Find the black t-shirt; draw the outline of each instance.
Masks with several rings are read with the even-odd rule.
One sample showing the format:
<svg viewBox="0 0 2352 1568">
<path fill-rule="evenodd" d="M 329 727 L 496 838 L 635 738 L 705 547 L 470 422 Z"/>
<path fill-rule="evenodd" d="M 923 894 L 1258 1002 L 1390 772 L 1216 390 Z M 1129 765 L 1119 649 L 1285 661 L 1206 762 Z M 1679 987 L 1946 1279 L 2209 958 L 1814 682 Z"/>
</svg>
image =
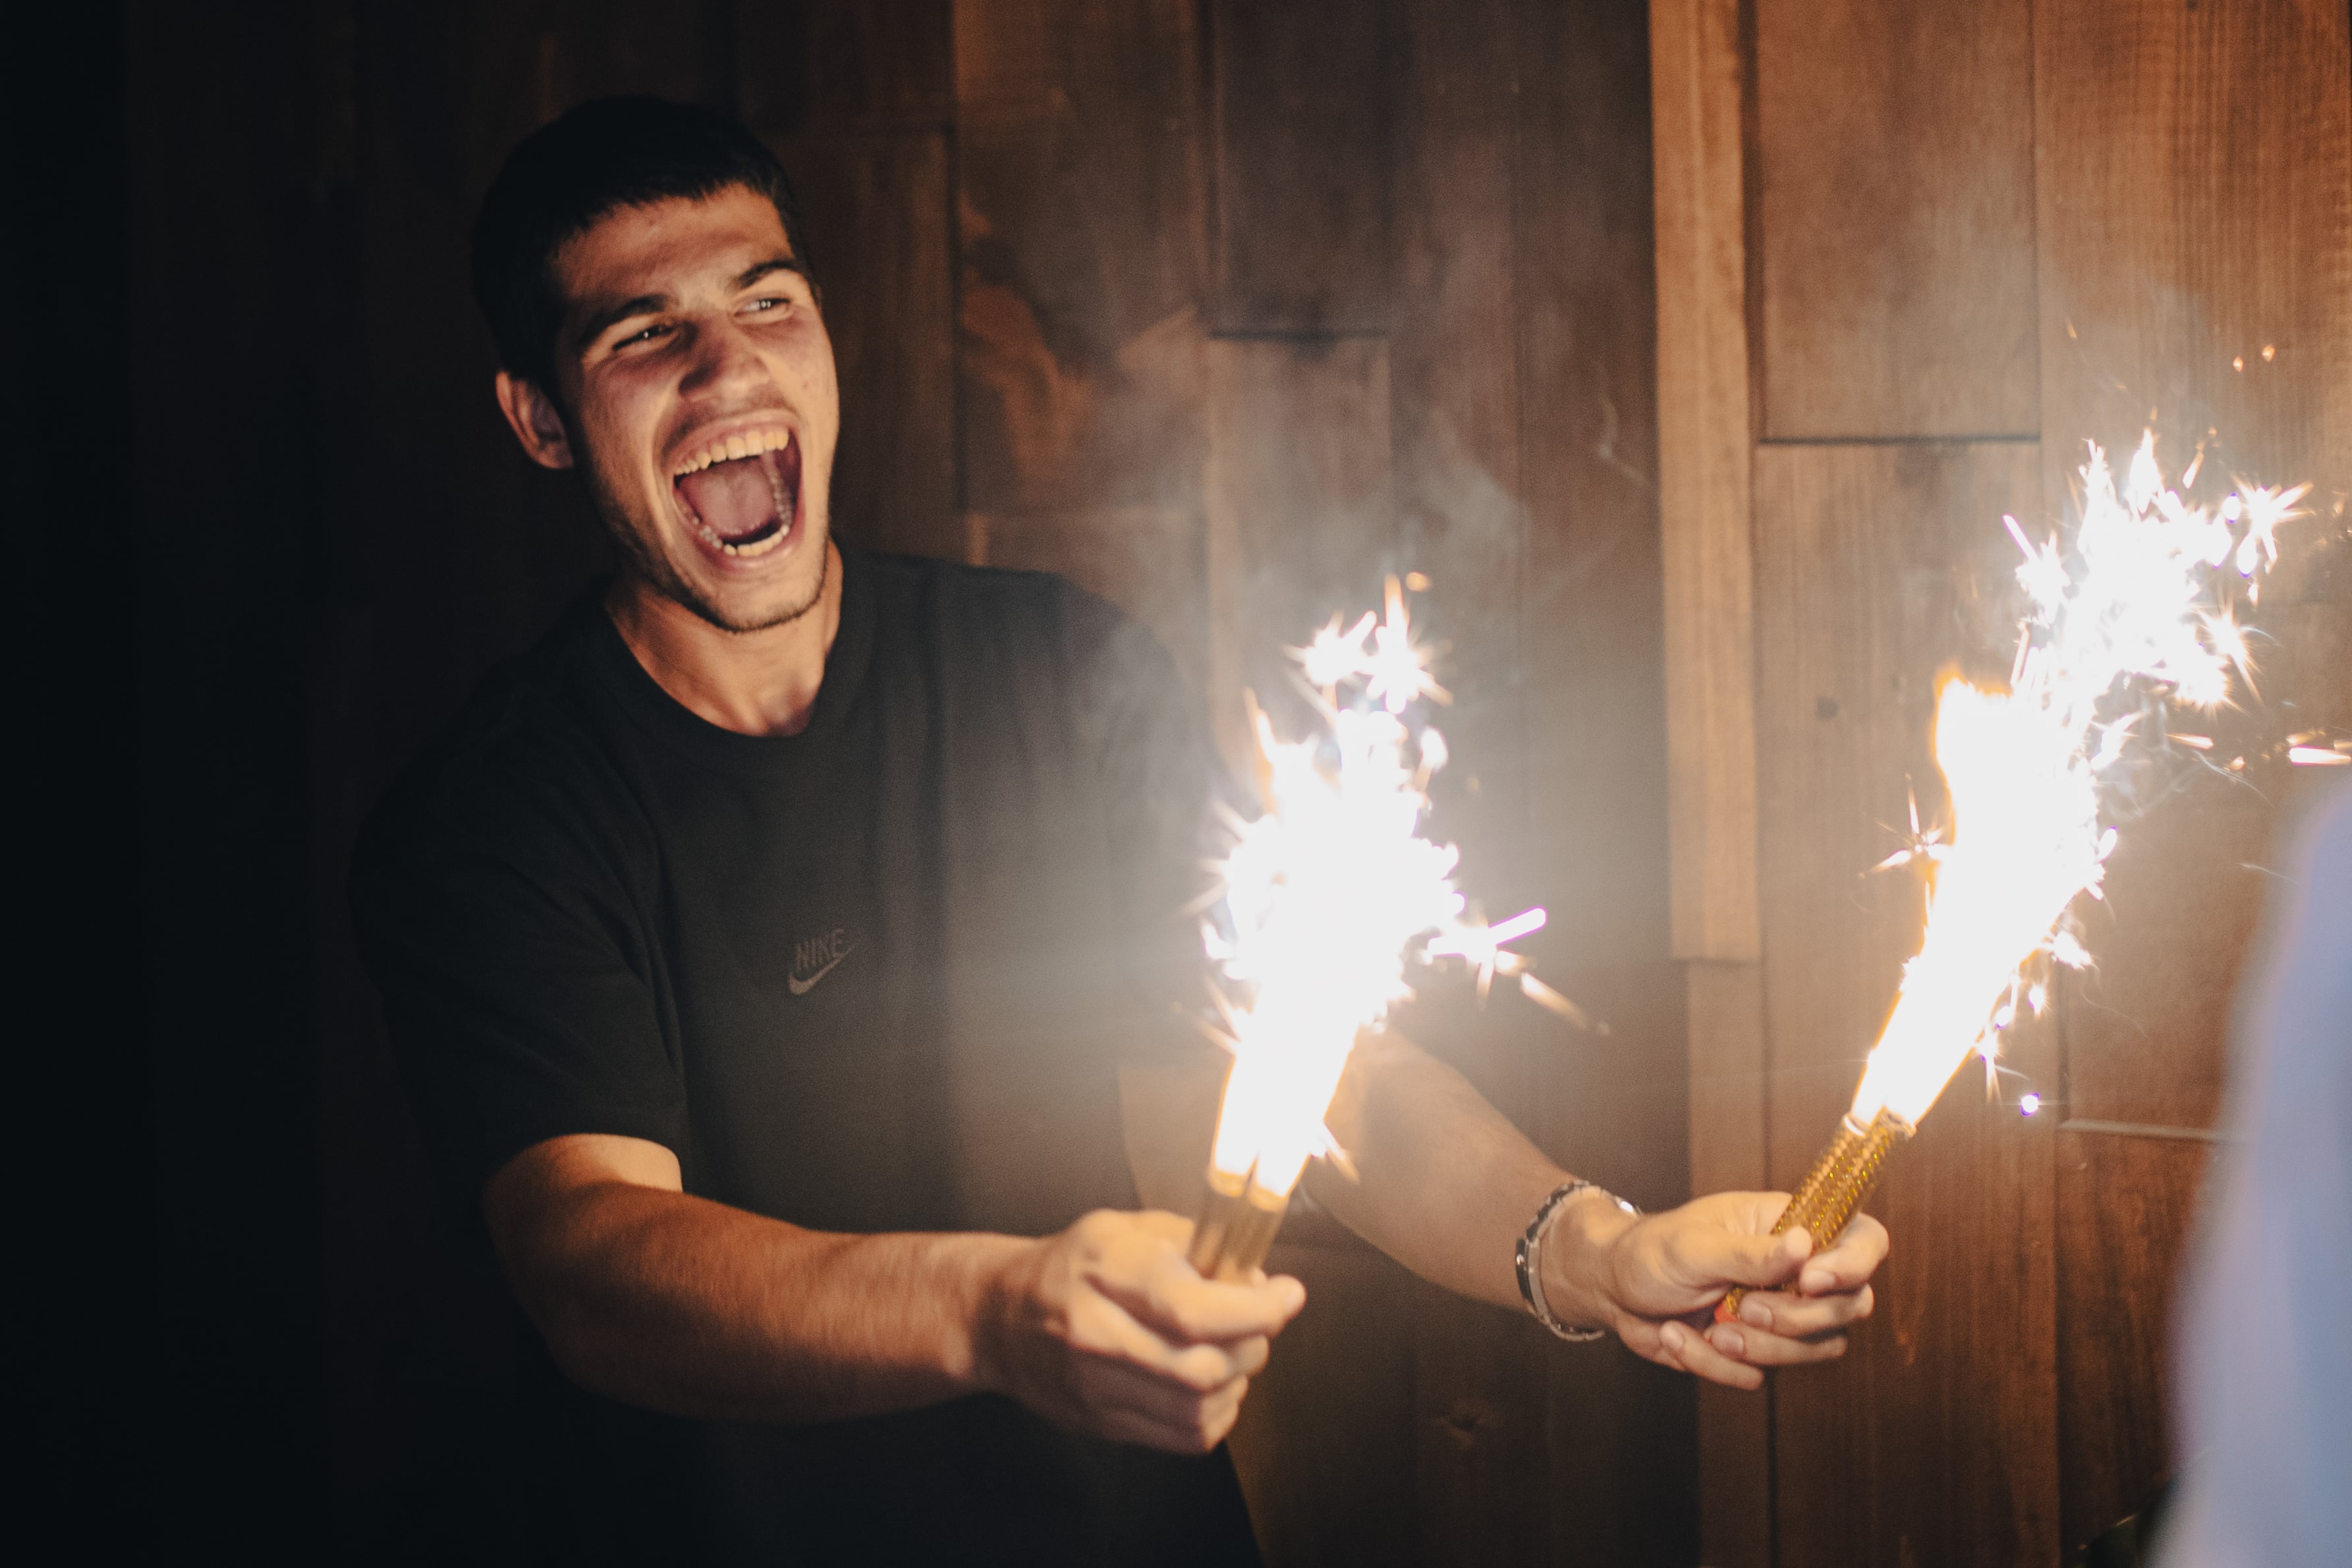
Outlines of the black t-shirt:
<svg viewBox="0 0 2352 1568">
<path fill-rule="evenodd" d="M 496 672 L 370 821 L 353 872 L 355 919 L 431 1156 L 455 1200 L 472 1212 L 484 1181 L 517 1152 L 551 1136 L 595 1132 L 652 1139 L 677 1152 L 688 1192 L 816 1229 L 1054 1231 L 1093 1207 L 1134 1207 L 1116 1079 L 1120 1062 L 1190 1051 L 1175 1009 L 1197 991 L 1198 946 L 1180 912 L 1197 889 L 1208 756 L 1171 660 L 1139 627 L 1055 578 L 845 552 L 842 616 L 810 725 L 796 737 L 747 737 L 698 719 L 644 673 L 592 593 L 533 652 Z M 1254 1562 L 1246 1516 L 1224 1453 L 1192 1461 L 1072 1437 L 1005 1399 L 981 1396 L 898 1416 L 806 1427 L 688 1421 L 623 1406 L 566 1383 L 534 1340 L 526 1380 L 542 1536 L 575 1562 Z"/>
</svg>

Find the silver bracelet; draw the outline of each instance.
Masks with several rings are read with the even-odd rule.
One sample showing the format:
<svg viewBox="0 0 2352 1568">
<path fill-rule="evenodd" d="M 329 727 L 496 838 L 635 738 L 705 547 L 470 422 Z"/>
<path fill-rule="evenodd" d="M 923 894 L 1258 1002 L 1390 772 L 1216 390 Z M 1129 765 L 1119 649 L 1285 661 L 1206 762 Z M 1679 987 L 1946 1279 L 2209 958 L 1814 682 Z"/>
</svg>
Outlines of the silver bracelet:
<svg viewBox="0 0 2352 1568">
<path fill-rule="evenodd" d="M 1608 1336 L 1606 1328 L 1573 1328 L 1562 1322 L 1551 1310 L 1540 1286 L 1541 1250 L 1547 1235 L 1560 1209 L 1570 1198 L 1587 1189 L 1599 1190 L 1622 1211 L 1637 1217 L 1640 1211 L 1633 1205 L 1588 1180 L 1577 1178 L 1559 1186 L 1542 1202 L 1514 1248 L 1514 1262 L 1519 1291 L 1529 1312 L 1557 1338 L 1573 1343 L 1587 1343 Z"/>
</svg>

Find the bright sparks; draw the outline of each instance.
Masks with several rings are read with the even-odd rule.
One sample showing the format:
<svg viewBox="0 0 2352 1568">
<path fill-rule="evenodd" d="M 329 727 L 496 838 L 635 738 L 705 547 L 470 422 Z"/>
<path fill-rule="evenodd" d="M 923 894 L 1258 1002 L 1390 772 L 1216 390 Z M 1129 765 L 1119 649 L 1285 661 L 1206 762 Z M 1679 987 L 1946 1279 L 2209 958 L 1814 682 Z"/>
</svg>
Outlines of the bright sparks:
<svg viewBox="0 0 2352 1568">
<path fill-rule="evenodd" d="M 1853 1099 L 1853 1124 L 1866 1126 L 1882 1108 L 1915 1126 L 1972 1051 L 1995 1055 L 1999 1029 L 2044 998 L 2020 972 L 2039 956 L 2077 967 L 2088 962 L 2067 915 L 2079 895 L 2096 897 L 2118 831 L 2102 818 L 2101 784 L 2137 741 L 2166 734 L 2160 723 L 2140 727 L 2144 706 L 2124 695 L 2137 683 L 2170 705 L 2210 710 L 2227 699 L 2232 674 L 2250 682 L 2253 664 L 2242 629 L 2210 593 L 2210 574 L 2229 564 L 2250 580 L 2277 560 L 2276 531 L 2309 487 L 2277 492 L 2241 484 L 2216 512 L 2189 504 L 2162 482 L 2151 432 L 2134 456 L 2121 489 L 2095 445 L 2084 469 L 2085 511 L 2071 553 L 2030 540 L 2014 518 L 2004 519 L 2024 557 L 2017 576 L 2033 602 L 2006 695 L 1948 678 L 1939 690 L 1933 746 L 1951 799 L 1948 829 L 1933 852 L 1927 929 Z M 2212 745 L 2204 736 L 2169 737 L 2201 750 Z"/>
<path fill-rule="evenodd" d="M 1310 1156 L 1345 1157 L 1322 1124 L 1359 1030 L 1378 1026 L 1394 1003 L 1408 998 L 1407 962 L 1459 956 L 1477 971 L 1482 995 L 1497 972 L 1516 978 L 1528 996 L 1582 1021 L 1571 1004 L 1528 974 L 1524 958 L 1505 946 L 1542 927 L 1546 912 L 1534 908 L 1492 927 L 1465 919 L 1465 900 L 1453 882 L 1459 852 L 1420 837 L 1430 778 L 1447 759 L 1439 732 L 1405 716 L 1414 701 L 1448 699 L 1429 674 L 1430 652 L 1412 642 L 1401 584 L 1388 580 L 1384 618 L 1367 613 L 1344 632 L 1338 617 L 1294 654 L 1322 697 L 1327 730 L 1300 741 L 1279 741 L 1263 711 L 1253 711 L 1268 810 L 1255 821 L 1236 824 L 1237 841 L 1222 868 L 1226 929 L 1204 925 L 1204 942 L 1238 1000 L 1223 999 L 1234 1055 L 1211 1162 L 1216 1169 L 1287 1196 Z"/>
</svg>

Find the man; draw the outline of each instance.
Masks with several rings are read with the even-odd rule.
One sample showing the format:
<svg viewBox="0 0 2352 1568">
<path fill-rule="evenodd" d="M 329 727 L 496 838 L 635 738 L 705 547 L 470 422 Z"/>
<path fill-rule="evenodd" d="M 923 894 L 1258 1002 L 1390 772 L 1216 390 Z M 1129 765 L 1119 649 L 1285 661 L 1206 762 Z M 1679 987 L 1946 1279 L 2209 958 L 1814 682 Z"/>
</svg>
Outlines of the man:
<svg viewBox="0 0 2352 1568">
<path fill-rule="evenodd" d="M 1053 578 L 863 556 L 831 538 L 826 485 L 839 422 L 833 358 L 785 178 L 754 139 L 707 113 L 636 99 L 585 105 L 524 141 L 493 186 L 476 230 L 476 284 L 502 354 L 498 402 L 532 461 L 581 474 L 625 562 L 530 654 L 495 674 L 371 823 L 354 875 L 358 924 L 435 1160 L 486 1233 L 532 1325 L 543 1530 L 575 1560 L 1247 1563 L 1255 1553 L 1222 1438 L 1304 1291 L 1291 1279 L 1205 1281 L 1182 1259 L 1188 1221 L 1139 1207 L 1121 1117 L 1131 1112 L 1139 1171 L 1207 1134 L 1150 1113 L 1152 1091 L 1200 1070 L 1169 1008 L 1198 957 L 1176 912 L 1192 893 L 1210 771 L 1170 661 L 1136 626 Z M 1778 1195 L 1721 1195 L 1646 1220 L 1567 1178 L 1448 1070 L 1398 1040 L 1370 1041 L 1334 1114 L 1362 1181 L 1310 1177 L 1320 1201 L 1411 1268 L 1461 1291 L 1522 1311 L 1515 1244 L 1543 1210 L 1526 1307 L 1555 1324 L 1606 1327 L 1653 1360 L 1751 1388 L 1764 1367 L 1838 1354 L 1885 1243 L 1869 1220 L 1818 1259 L 1802 1233 L 1768 1239 Z M 1687 1327 L 1732 1282 L 1757 1285 L 1747 1326 Z"/>
</svg>

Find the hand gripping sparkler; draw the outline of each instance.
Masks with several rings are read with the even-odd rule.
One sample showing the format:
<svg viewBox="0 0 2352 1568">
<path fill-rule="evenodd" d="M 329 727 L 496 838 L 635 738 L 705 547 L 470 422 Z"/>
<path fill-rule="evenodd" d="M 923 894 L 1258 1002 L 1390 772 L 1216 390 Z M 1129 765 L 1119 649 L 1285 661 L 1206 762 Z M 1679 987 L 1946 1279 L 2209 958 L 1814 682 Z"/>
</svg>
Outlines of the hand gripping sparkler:
<svg viewBox="0 0 2352 1568">
<path fill-rule="evenodd" d="M 1773 1233 L 1803 1224 L 1822 1249 L 1834 1243 L 1894 1148 L 1906 1139 L 1971 1053 L 1994 1062 L 2002 1029 L 2044 1004 L 2047 988 L 2026 974 L 2049 963 L 2087 964 L 2068 914 L 2079 895 L 2100 896 L 2104 866 L 2118 838 L 2103 808 L 2103 784 L 2131 746 L 2146 737 L 2167 702 L 2211 710 L 2227 699 L 2233 668 L 2242 679 L 2252 666 L 2242 632 L 2210 591 L 2210 577 L 2227 563 L 2250 580 L 2277 559 L 2275 533 L 2309 486 L 2282 492 L 2239 484 L 2216 512 L 2188 504 L 2161 480 L 2151 433 L 2144 437 L 2121 493 L 2097 446 L 2084 469 L 2085 505 L 2070 562 L 2053 539 L 2035 546 L 2013 517 L 2003 519 L 2024 557 L 2017 576 L 2032 599 L 2007 693 L 1983 691 L 1952 676 L 1939 689 L 1934 741 L 1950 800 L 1949 834 L 1920 841 L 1885 864 L 1924 859 L 1932 875 L 1927 930 L 1838 1133 L 1794 1192 Z M 1745 1292 L 1735 1289 L 1717 1307 L 1718 1321 L 1733 1321 Z M 2306 746 L 2288 754 L 2298 764 L 2334 758 Z"/>
<path fill-rule="evenodd" d="M 1204 945 L 1227 982 L 1216 998 L 1226 1029 L 1215 1036 L 1234 1052 L 1190 1259 L 1204 1277 L 1241 1278 L 1263 1264 L 1307 1161 L 1320 1155 L 1349 1167 L 1323 1121 L 1360 1030 L 1379 1027 L 1394 1003 L 1411 996 L 1406 961 L 1461 957 L 1476 970 L 1482 998 L 1497 973 L 1514 978 L 1526 996 L 1589 1028 L 1575 1005 L 1529 974 L 1525 958 L 1503 945 L 1542 927 L 1546 912 L 1536 908 L 1492 927 L 1465 916 L 1465 900 L 1452 882 L 1459 852 L 1420 837 L 1429 779 L 1447 760 L 1439 732 L 1406 717 L 1417 702 L 1450 700 L 1429 674 L 1430 653 L 1412 641 L 1402 584 L 1388 579 L 1384 617 L 1368 612 L 1345 632 L 1337 617 L 1295 654 L 1324 721 L 1324 733 L 1297 742 L 1277 741 L 1265 714 L 1249 703 L 1265 811 L 1254 821 L 1232 821 L 1236 841 L 1222 866 L 1223 925 L 1204 926 Z"/>
</svg>

